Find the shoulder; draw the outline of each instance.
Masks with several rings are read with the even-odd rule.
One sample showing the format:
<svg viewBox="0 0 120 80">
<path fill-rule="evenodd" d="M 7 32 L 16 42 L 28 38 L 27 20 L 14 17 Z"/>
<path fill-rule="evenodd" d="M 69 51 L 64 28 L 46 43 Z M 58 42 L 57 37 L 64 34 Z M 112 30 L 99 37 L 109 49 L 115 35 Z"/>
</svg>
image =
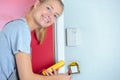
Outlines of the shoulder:
<svg viewBox="0 0 120 80">
<path fill-rule="evenodd" d="M 3 30 L 3 31 L 8 32 L 15 32 L 22 31 L 22 32 L 26 31 L 30 31 L 29 27 L 28 27 L 27 23 L 24 18 L 19 18 L 21 19 L 16 19 L 11 21 L 6 24 Z"/>
<path fill-rule="evenodd" d="M 7 28 L 12 28 L 14 29 L 17 28 L 15 29 L 20 28 L 25 28 L 23 27 L 28 25 L 26 24 L 25 20 L 21 19 L 16 19 L 11 21 L 10 21 L 6 24 L 4 28 L 6 29 Z"/>
</svg>

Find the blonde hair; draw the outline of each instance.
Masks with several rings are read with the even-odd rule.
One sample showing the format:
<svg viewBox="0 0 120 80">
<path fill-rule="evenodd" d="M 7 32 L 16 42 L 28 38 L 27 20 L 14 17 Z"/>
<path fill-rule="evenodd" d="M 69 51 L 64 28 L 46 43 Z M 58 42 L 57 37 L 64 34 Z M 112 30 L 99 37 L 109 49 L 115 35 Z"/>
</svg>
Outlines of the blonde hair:
<svg viewBox="0 0 120 80">
<path fill-rule="evenodd" d="M 35 30 L 37 39 L 38 39 L 40 45 L 41 44 L 42 44 L 45 38 L 46 34 L 47 28 L 40 28 Z M 63 11 L 64 6 L 63 2 L 61 0 L 57 0 L 60 4 L 62 8 Z M 50 1 L 48 0 L 38 0 L 41 2 L 39 3 L 44 3 L 46 1 Z"/>
<path fill-rule="evenodd" d="M 64 9 L 64 5 L 62 1 L 63 0 L 55 0 L 59 2 L 62 8 L 62 11 Z M 44 3 L 45 2 L 50 0 L 39 0 L 40 3 Z"/>
<path fill-rule="evenodd" d="M 40 45 L 41 44 L 42 44 L 45 38 L 46 34 L 47 28 L 37 28 L 35 31 L 37 39 L 38 39 Z"/>
</svg>

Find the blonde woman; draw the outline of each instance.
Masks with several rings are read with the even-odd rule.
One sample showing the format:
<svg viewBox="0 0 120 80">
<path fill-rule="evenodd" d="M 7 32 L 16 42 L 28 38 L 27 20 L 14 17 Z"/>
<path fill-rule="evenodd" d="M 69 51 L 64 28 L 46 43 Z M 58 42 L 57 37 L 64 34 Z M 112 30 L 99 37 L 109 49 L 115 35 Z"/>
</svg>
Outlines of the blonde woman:
<svg viewBox="0 0 120 80">
<path fill-rule="evenodd" d="M 46 71 L 47 76 L 44 76 L 33 73 L 32 69 L 31 60 L 31 52 L 30 48 L 31 36 L 30 32 L 33 30 L 36 30 L 37 37 L 41 44 L 44 39 L 45 32 L 45 28 L 54 23 L 56 20 L 61 14 L 63 10 L 63 2 L 62 4 L 61 0 L 37 0 L 34 5 L 26 16 L 22 18 L 11 21 L 5 25 L 4 29 L 0 32 L 0 80 L 21 80 L 70 80 L 71 77 L 65 74 L 57 74 L 57 72 L 54 68 L 54 73 L 52 73 L 48 71 Z M 14 72 L 14 76 L 13 74 Z"/>
</svg>

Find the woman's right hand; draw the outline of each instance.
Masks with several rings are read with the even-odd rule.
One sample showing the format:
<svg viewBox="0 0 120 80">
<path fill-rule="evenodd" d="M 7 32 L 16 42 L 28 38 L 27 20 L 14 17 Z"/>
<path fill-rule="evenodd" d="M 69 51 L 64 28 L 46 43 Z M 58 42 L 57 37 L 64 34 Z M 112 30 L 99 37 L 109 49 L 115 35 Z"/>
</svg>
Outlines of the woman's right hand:
<svg viewBox="0 0 120 80">
<path fill-rule="evenodd" d="M 52 69 L 53 72 L 51 72 L 48 70 L 45 71 L 46 76 L 58 75 L 58 70 L 57 70 L 53 68 Z"/>
</svg>

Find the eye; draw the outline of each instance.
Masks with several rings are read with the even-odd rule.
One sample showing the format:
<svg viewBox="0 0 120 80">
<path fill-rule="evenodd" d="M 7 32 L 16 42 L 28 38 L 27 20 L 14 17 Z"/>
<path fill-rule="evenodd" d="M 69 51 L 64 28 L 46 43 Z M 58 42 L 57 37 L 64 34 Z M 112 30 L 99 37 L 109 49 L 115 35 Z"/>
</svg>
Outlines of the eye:
<svg viewBox="0 0 120 80">
<path fill-rule="evenodd" d="M 54 16 L 56 19 L 58 17 L 55 13 Z"/>
<path fill-rule="evenodd" d="M 56 19 L 60 16 L 59 15 L 58 13 L 55 13 L 54 16 Z"/>
<path fill-rule="evenodd" d="M 49 6 L 45 7 L 48 8 L 46 9 L 50 11 L 51 9 Z"/>
</svg>

